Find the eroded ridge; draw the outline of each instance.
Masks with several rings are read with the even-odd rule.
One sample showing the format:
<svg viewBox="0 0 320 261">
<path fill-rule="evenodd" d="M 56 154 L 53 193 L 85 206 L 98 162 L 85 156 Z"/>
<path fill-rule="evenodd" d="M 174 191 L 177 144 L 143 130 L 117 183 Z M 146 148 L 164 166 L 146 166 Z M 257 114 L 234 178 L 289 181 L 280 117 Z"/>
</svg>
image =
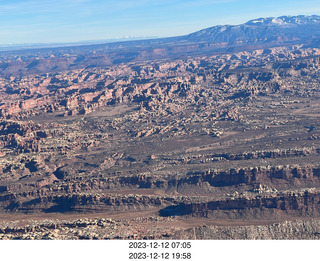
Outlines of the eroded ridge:
<svg viewBox="0 0 320 261">
<path fill-rule="evenodd" d="M 276 46 L 255 46 L 245 50 L 237 49 L 221 52 L 203 53 L 186 57 L 143 59 L 88 66 L 87 62 L 77 61 L 77 66 L 41 73 L 36 68 L 40 64 L 28 65 L 30 70 L 19 73 L 6 71 L 0 77 L 0 212 L 8 216 L 5 222 L 23 216 L 28 224 L 4 223 L 1 229 L 1 238 L 70 238 L 74 239 L 105 238 L 240 238 L 241 231 L 246 231 L 247 238 L 289 238 L 288 231 L 294 226 L 300 227 L 292 238 L 318 238 L 320 167 L 319 83 L 320 49 L 316 46 L 300 43 L 285 44 Z M 44 215 L 57 216 L 59 221 L 44 221 Z M 124 234 L 117 230 L 114 234 L 106 236 L 115 226 L 120 226 Z M 81 221 L 63 221 L 62 215 L 70 216 Z M 30 218 L 36 218 L 40 225 L 32 227 Z M 131 217 L 140 213 L 148 213 L 139 220 Z M 119 215 L 115 220 L 105 219 Z M 80 232 L 82 226 L 87 234 Z"/>
</svg>

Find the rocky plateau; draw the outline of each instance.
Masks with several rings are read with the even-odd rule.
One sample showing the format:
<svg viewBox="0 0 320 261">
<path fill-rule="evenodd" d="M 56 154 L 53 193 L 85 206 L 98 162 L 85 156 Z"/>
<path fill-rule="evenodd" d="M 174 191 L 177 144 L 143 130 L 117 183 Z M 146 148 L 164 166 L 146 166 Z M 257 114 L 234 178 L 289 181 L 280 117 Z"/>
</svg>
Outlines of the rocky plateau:
<svg viewBox="0 0 320 261">
<path fill-rule="evenodd" d="M 0 239 L 319 239 L 320 232 L 320 16 L 283 17 L 276 18 L 260 18 L 241 25 L 216 26 L 182 37 L 82 46 L 0 52 Z"/>
</svg>

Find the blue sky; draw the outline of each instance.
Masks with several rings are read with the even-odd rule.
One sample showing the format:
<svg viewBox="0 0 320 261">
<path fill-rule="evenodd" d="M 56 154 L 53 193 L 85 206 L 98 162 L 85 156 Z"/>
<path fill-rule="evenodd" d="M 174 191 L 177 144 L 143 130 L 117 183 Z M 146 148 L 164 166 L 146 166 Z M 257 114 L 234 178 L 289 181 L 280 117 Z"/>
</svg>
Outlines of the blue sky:
<svg viewBox="0 0 320 261">
<path fill-rule="evenodd" d="M 220 24 L 240 24 L 254 18 L 286 15 L 311 14 L 320 15 L 320 0 L 314 0 L 270 0 L 266 1 L 254 0 L 165 0 L 158 1 L 154 0 L 65 0 L 0 0 L 0 44 L 37 43 L 68 42 L 73 42 L 87 40 L 96 40 L 118 38 L 130 36 L 140 37 L 145 36 L 156 36 L 161 37 L 187 34 L 204 28 Z"/>
</svg>

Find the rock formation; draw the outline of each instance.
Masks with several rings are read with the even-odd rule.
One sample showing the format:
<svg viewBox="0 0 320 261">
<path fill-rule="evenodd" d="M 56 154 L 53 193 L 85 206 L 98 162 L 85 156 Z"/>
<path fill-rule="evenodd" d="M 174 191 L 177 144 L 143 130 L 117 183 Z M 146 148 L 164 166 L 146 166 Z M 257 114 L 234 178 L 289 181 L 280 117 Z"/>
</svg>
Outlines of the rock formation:
<svg viewBox="0 0 320 261">
<path fill-rule="evenodd" d="M 318 238 L 320 169 L 319 160 L 320 151 L 319 96 L 320 49 L 317 43 L 319 35 L 319 16 L 299 16 L 274 19 L 258 19 L 239 26 L 219 26 L 182 37 L 134 42 L 104 45 L 8 52 L 1 53 L 0 78 L 0 211 L 4 216 L 0 231 L 1 239 L 51 239 L 204 238 L 240 238 L 244 230 L 247 236 L 241 238 L 272 239 L 290 238 L 289 232 L 293 226 L 298 229 L 291 233 L 291 238 Z M 269 34 L 260 38 L 266 27 Z M 32 219 L 38 222 L 18 223 Z M 68 220 L 61 219 L 61 215 L 69 216 Z"/>
</svg>

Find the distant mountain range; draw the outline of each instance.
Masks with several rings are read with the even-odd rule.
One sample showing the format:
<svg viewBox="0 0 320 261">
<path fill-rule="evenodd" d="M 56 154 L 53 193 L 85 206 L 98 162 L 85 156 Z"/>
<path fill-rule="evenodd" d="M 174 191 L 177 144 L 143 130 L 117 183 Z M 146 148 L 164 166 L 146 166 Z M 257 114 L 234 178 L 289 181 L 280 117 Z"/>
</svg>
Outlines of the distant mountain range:
<svg viewBox="0 0 320 261">
<path fill-rule="evenodd" d="M 309 16 L 300 15 L 298 16 L 286 16 L 255 19 L 240 25 L 220 25 L 204 29 L 187 35 L 167 38 L 147 39 L 126 41 L 109 43 L 100 43 L 81 45 L 53 47 L 47 46 L 43 48 L 8 51 L 4 51 L 0 52 L 0 58 L 2 62 L 0 65 L 0 71 L 6 75 L 11 75 L 11 73 L 19 73 L 23 74 L 34 73 L 101 66 L 110 66 L 116 64 L 131 62 L 151 61 L 161 59 L 179 59 L 189 56 L 206 55 L 210 55 L 218 53 L 229 53 L 238 51 L 263 49 L 280 46 L 288 46 L 298 44 L 304 47 L 320 47 L 320 16 L 315 15 Z"/>
<path fill-rule="evenodd" d="M 320 37 L 320 16 L 312 15 L 314 16 L 308 16 L 300 15 L 298 16 L 283 16 L 276 18 L 272 17 L 268 18 L 262 18 L 251 20 L 244 24 L 238 25 L 228 25 L 216 26 L 201 30 L 183 37 L 183 39 L 190 41 L 203 41 L 219 43 L 237 44 L 252 43 L 288 42 L 311 39 L 316 37 Z"/>
<path fill-rule="evenodd" d="M 130 36 L 128 37 L 124 37 L 111 39 L 97 40 L 91 40 L 75 42 L 69 42 L 63 43 L 65 42 L 58 43 L 60 42 L 50 43 L 32 43 L 10 44 L 0 44 L 0 52 L 3 51 L 9 51 L 27 49 L 51 48 L 61 47 L 74 46 L 89 45 L 107 43 L 121 42 L 126 41 L 143 40 L 150 39 L 154 39 L 159 38 L 155 36 L 137 37 Z"/>
</svg>

